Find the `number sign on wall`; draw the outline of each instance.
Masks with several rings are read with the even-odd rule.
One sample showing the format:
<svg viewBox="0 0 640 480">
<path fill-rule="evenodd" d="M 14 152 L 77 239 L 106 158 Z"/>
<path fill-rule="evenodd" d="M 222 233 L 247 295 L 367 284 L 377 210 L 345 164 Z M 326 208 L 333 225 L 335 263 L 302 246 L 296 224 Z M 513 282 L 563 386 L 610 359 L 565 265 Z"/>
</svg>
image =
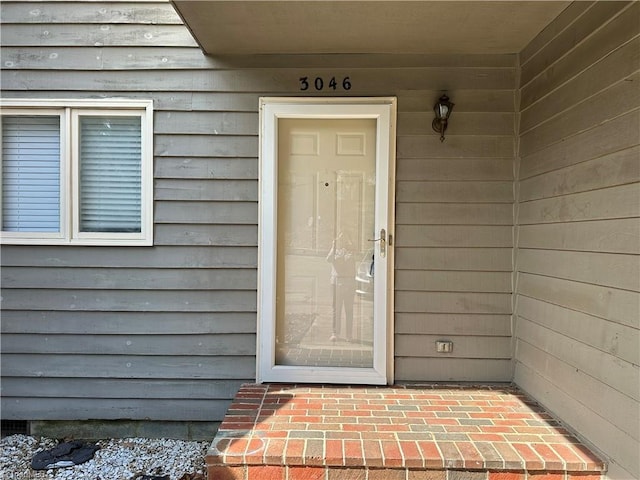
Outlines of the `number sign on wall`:
<svg viewBox="0 0 640 480">
<path fill-rule="evenodd" d="M 341 81 L 334 76 L 328 79 L 319 76 L 312 79 L 306 76 L 299 78 L 300 86 L 300 91 L 307 91 L 313 89 L 317 91 L 321 91 L 325 89 L 337 90 L 340 89 L 347 91 L 351 89 L 352 85 L 349 77 L 344 77 Z"/>
</svg>

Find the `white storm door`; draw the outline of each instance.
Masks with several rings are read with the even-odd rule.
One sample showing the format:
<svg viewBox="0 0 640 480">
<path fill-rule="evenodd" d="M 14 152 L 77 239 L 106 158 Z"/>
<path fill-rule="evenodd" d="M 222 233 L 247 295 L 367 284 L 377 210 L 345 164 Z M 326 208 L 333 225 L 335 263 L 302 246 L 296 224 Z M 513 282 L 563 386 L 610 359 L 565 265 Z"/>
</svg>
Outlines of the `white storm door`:
<svg viewBox="0 0 640 480">
<path fill-rule="evenodd" d="M 392 382 L 393 223 L 395 126 L 395 99 L 306 99 L 262 98 L 260 105 L 260 194 L 257 381 L 262 382 L 286 382 L 384 384 Z"/>
</svg>

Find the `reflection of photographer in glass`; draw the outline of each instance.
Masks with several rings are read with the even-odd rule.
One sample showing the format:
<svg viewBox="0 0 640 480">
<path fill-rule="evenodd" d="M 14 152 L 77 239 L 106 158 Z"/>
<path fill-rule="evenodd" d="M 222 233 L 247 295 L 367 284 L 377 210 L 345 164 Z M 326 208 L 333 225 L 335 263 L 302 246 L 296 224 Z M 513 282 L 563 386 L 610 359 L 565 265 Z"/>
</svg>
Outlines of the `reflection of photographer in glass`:
<svg viewBox="0 0 640 480">
<path fill-rule="evenodd" d="M 335 341 L 341 330 L 341 323 L 342 311 L 344 308 L 346 325 L 346 339 L 351 342 L 353 325 L 353 312 L 355 288 L 356 289 L 354 247 L 352 242 L 348 235 L 341 232 L 333 242 L 332 247 L 327 256 L 327 261 L 332 264 L 331 281 L 333 293 L 333 328 L 330 340 Z"/>
</svg>

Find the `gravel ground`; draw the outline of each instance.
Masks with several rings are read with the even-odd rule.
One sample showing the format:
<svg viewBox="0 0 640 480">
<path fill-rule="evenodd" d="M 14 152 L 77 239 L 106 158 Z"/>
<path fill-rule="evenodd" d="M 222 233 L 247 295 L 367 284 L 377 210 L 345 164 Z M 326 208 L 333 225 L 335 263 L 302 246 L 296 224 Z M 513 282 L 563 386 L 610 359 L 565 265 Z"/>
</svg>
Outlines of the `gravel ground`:
<svg viewBox="0 0 640 480">
<path fill-rule="evenodd" d="M 57 440 L 21 435 L 13 435 L 0 439 L 0 479 L 5 480 L 143 480 L 144 475 L 169 476 L 170 480 L 206 480 L 204 459 L 209 443 L 205 442 L 135 438 L 102 440 L 95 442 L 100 448 L 91 460 L 77 466 L 48 470 L 31 470 L 30 461 L 37 452 L 50 449 L 57 445 Z"/>
</svg>

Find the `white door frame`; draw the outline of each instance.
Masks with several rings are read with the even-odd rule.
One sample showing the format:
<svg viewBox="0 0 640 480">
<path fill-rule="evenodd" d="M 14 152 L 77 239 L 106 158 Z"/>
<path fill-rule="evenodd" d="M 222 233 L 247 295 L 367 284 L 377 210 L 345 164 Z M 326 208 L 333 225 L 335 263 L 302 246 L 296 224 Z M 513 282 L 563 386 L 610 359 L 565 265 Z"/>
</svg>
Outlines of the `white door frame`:
<svg viewBox="0 0 640 480">
<path fill-rule="evenodd" d="M 356 98 L 306 98 L 262 97 L 260 101 L 260 126 L 259 181 L 260 187 L 258 277 L 257 382 L 384 384 L 393 384 L 393 297 L 395 169 L 396 97 Z M 278 121 L 282 118 L 307 119 L 376 119 L 376 196 L 375 231 L 386 230 L 389 239 L 385 259 L 376 253 L 375 258 L 376 279 L 387 280 L 374 282 L 374 347 L 373 368 L 294 366 L 275 365 L 276 313 L 276 276 L 278 159 Z"/>
</svg>

